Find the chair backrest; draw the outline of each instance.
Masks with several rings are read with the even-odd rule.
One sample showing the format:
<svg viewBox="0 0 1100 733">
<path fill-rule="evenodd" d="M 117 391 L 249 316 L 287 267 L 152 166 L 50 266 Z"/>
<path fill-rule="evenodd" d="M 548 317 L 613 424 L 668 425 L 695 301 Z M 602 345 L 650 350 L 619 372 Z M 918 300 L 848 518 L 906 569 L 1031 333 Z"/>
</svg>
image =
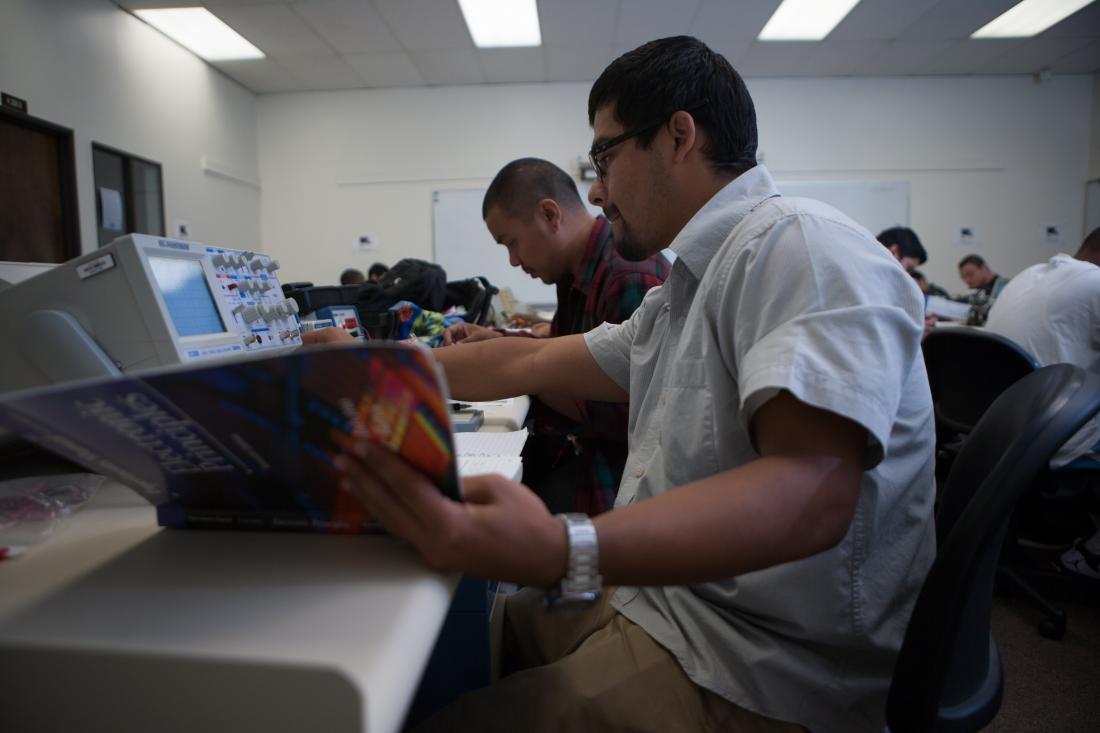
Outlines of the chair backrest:
<svg viewBox="0 0 1100 733">
<path fill-rule="evenodd" d="M 487 325 L 488 318 L 492 303 L 492 298 L 499 290 L 484 277 L 478 276 L 463 280 L 448 282 L 444 307 L 461 306 L 466 310 L 464 321 L 478 325 Z"/>
<path fill-rule="evenodd" d="M 1004 390 L 1039 367 L 1036 360 L 1015 343 L 1001 336 L 972 328 L 938 328 L 927 336 L 922 346 L 932 394 L 937 425 L 952 433 L 968 433 L 986 410 Z"/>
<path fill-rule="evenodd" d="M 943 490 L 937 524 L 938 554 L 918 597 L 895 668 L 887 705 L 887 721 L 891 733 L 978 730 L 996 716 L 1002 689 L 1000 661 L 989 631 L 994 576 L 1002 543 L 1016 502 L 1064 442 L 1100 410 L 1100 377 L 1072 365 L 1060 364 L 1042 368 L 1018 381 L 997 398 L 975 426 L 962 447 Z"/>
</svg>

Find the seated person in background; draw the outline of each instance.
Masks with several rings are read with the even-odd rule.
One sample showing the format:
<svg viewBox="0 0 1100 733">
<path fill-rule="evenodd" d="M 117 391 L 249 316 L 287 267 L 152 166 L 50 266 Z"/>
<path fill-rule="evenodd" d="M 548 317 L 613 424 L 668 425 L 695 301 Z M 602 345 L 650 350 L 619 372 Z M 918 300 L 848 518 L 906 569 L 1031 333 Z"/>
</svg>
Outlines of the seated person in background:
<svg viewBox="0 0 1100 733">
<path fill-rule="evenodd" d="M 614 510 L 595 517 L 554 517 L 520 484 L 495 475 L 464 479 L 465 503 L 456 504 L 395 456 L 364 442 L 337 460 L 343 483 L 389 531 L 412 542 L 433 566 L 526 584 L 505 603 L 502 650 L 514 673 L 464 698 L 425 725 L 440 731 L 713 731 L 882 733 L 887 691 L 911 610 L 936 550 L 933 522 L 933 412 L 920 346 L 922 307 L 918 287 L 864 229 L 825 203 L 782 197 L 768 171 L 756 162 L 757 134 L 755 110 L 743 80 L 724 58 L 691 37 L 654 40 L 616 59 L 594 84 L 588 99 L 596 179 L 588 196 L 611 220 L 617 251 L 637 261 L 670 248 L 678 255 L 665 286 L 652 289 L 629 321 L 555 339 L 505 338 L 436 350 L 455 398 L 477 400 L 548 391 L 589 399 L 631 401 L 630 456 Z M 552 588 L 548 602 L 573 607 L 571 615 L 548 612 L 542 590 Z"/>
<path fill-rule="evenodd" d="M 954 299 L 971 304 L 971 312 L 968 321 L 969 325 L 983 325 L 994 302 L 1010 280 L 993 272 L 983 258 L 976 254 L 970 254 L 961 259 L 958 266 L 960 277 L 972 292 Z"/>
<path fill-rule="evenodd" d="M 1100 227 L 1088 235 L 1074 256 L 1058 253 L 1047 262 L 1027 268 L 1006 285 L 989 313 L 986 328 L 1013 341 L 1035 357 L 1040 364 L 1070 363 L 1100 375 Z M 1062 447 L 1050 464 L 1057 468 L 1081 459 L 1092 462 L 1100 469 L 1100 417 L 1091 421 Z M 1100 531 L 1064 554 L 1061 563 L 1074 571 L 1100 580 Z"/>
<path fill-rule="evenodd" d="M 876 239 L 888 249 L 908 273 L 915 276 L 917 266 L 927 261 L 927 254 L 918 237 L 912 229 L 905 227 L 893 227 L 879 233 Z M 935 326 L 937 319 L 937 314 L 926 312 L 924 318 L 923 336 L 927 336 Z M 923 293 L 928 294 L 924 287 L 920 287 Z M 922 281 L 917 279 L 918 284 Z"/>
<path fill-rule="evenodd" d="M 877 235 L 876 239 L 887 248 L 902 265 L 905 270 L 911 273 L 920 265 L 924 264 L 927 260 L 927 254 L 918 237 L 912 229 L 905 227 L 892 227 L 881 232 Z"/>
<path fill-rule="evenodd" d="M 365 282 L 365 276 L 360 270 L 353 268 L 348 268 L 343 271 L 340 276 L 340 286 L 355 285 L 359 285 Z"/>
<path fill-rule="evenodd" d="M 380 262 L 376 262 L 369 267 L 368 274 L 369 282 L 376 282 L 381 281 L 389 270 L 387 266 Z"/>
<path fill-rule="evenodd" d="M 612 225 L 606 218 L 593 216 L 583 204 L 572 176 L 550 162 L 535 158 L 522 158 L 505 165 L 492 180 L 483 200 L 482 216 L 493 238 L 505 248 L 512 266 L 557 287 L 557 311 L 544 335 L 551 337 L 583 333 L 603 323 L 620 323 L 629 318 L 650 288 L 662 285 L 670 266 L 660 252 L 632 262 L 618 255 L 612 243 Z M 533 399 L 528 424 L 531 434 L 524 451 L 524 480 L 554 509 L 596 514 L 611 508 L 620 479 L 627 450 L 627 405 L 568 399 L 542 393 Z M 444 344 L 472 342 L 500 336 L 504 333 L 463 322 L 450 327 L 444 335 Z"/>
</svg>

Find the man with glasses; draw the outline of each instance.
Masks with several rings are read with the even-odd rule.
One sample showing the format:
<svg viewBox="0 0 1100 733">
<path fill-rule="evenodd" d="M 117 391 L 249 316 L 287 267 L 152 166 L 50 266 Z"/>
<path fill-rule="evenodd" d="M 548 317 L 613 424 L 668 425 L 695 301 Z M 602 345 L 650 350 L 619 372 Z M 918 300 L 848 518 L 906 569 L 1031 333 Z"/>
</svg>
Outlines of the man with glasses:
<svg viewBox="0 0 1100 733">
<path fill-rule="evenodd" d="M 882 730 L 886 693 L 910 611 L 934 553 L 931 400 L 921 357 L 922 303 L 916 284 L 865 230 L 823 203 L 781 197 L 767 171 L 755 162 L 757 135 L 753 103 L 738 73 L 695 38 L 676 37 L 651 42 L 615 60 L 595 83 L 588 98 L 598 179 L 588 196 L 612 222 L 615 245 L 626 258 L 643 258 L 670 246 L 678 255 L 665 286 L 652 290 L 629 321 L 558 339 L 499 339 L 439 353 L 454 395 L 475 400 L 543 390 L 597 400 L 630 399 L 630 450 L 615 509 L 598 517 L 550 516 L 524 486 L 491 475 L 464 480 L 465 503 L 452 502 L 393 456 L 366 445 L 338 461 L 352 490 L 390 531 L 411 541 L 432 566 L 531 585 L 508 599 L 504 623 L 506 677 L 491 688 L 470 694 L 428 724 L 438 730 L 695 730 L 853 732 Z"/>
<path fill-rule="evenodd" d="M 511 265 L 557 288 L 557 308 L 549 329 L 548 337 L 584 333 L 603 323 L 621 323 L 633 314 L 650 288 L 661 285 L 668 273 L 669 263 L 660 253 L 633 262 L 618 255 L 612 243 L 610 223 L 603 216 L 595 217 L 585 208 L 572 177 L 558 166 L 539 158 L 523 158 L 508 163 L 495 176 L 484 197 L 481 214 L 494 240 L 505 247 Z M 594 516 L 612 508 L 627 454 L 627 404 L 616 402 L 584 401 L 544 393 L 533 398 L 528 420 L 530 435 L 524 449 L 524 477 L 527 485 L 542 497 L 552 511 L 574 511 Z M 473 343 L 509 333 L 462 322 L 446 329 L 444 344 Z"/>
</svg>

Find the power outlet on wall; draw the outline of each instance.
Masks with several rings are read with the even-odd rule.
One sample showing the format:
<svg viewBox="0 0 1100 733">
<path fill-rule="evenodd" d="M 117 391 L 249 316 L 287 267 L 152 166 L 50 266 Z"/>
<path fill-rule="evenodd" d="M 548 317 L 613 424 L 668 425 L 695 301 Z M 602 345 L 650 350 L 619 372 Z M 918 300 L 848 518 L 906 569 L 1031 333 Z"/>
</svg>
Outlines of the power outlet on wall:
<svg viewBox="0 0 1100 733">
<path fill-rule="evenodd" d="M 173 232 L 176 239 L 185 240 L 189 240 L 192 234 L 189 222 L 182 220 L 176 220 L 173 227 Z"/>
<path fill-rule="evenodd" d="M 376 252 L 378 249 L 378 244 L 374 237 L 367 234 L 362 234 L 357 236 L 353 244 L 353 250 L 358 253 L 365 253 Z"/>
</svg>

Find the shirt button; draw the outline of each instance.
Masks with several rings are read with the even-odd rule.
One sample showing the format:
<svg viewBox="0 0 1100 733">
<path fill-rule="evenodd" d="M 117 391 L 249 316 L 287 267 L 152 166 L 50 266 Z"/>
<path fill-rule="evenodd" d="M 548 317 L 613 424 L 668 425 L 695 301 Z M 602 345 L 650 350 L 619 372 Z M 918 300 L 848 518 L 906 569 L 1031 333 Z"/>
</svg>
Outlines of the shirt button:
<svg viewBox="0 0 1100 733">
<path fill-rule="evenodd" d="M 643 477 L 645 473 L 645 468 L 643 467 L 639 467 L 634 472 L 636 477 L 639 478 Z"/>
</svg>

